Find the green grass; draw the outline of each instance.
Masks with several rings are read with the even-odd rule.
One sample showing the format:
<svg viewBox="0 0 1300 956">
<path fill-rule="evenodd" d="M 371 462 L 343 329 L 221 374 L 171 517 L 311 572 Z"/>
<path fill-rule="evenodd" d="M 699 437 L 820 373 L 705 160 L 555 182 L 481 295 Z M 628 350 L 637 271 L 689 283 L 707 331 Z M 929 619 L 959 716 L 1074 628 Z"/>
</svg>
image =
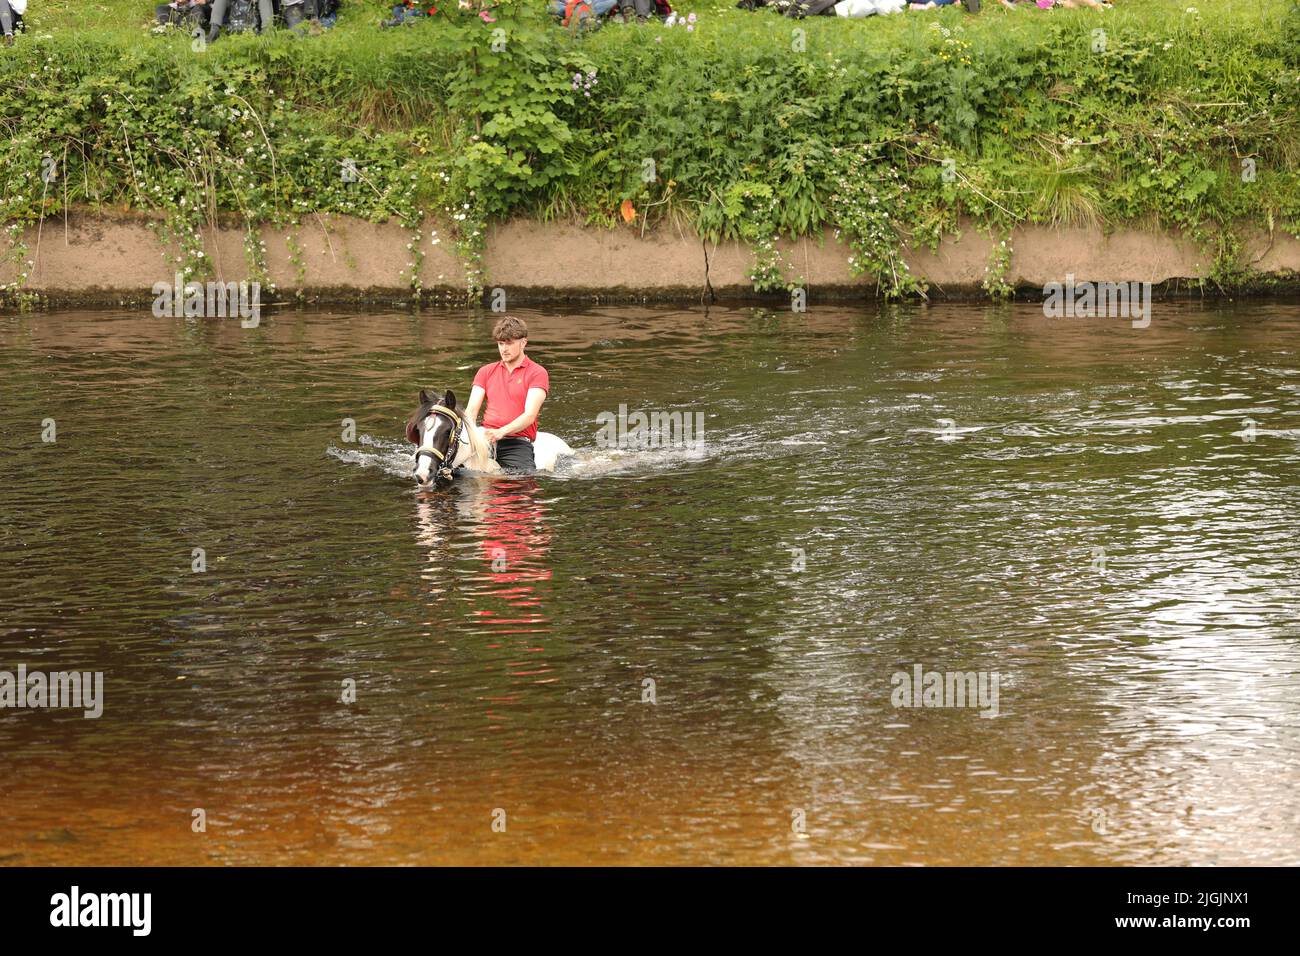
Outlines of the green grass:
<svg viewBox="0 0 1300 956">
<path fill-rule="evenodd" d="M 1219 254 L 1221 276 L 1241 276 L 1236 233 L 1250 225 L 1300 232 L 1300 16 L 1291 0 L 1122 0 L 1108 11 L 1006 10 L 988 1 L 979 17 L 954 9 L 859 20 L 816 18 L 800 21 L 705 0 L 680 6 L 700 16 L 695 32 L 651 23 L 572 33 L 539 13 L 540 1 L 501 11 L 506 50 L 491 51 L 492 28 L 465 17 L 379 31 L 389 4 L 345 2 L 337 28 L 318 38 L 227 36 L 199 53 L 182 34 L 153 35 L 149 3 L 31 0 L 28 35 L 0 56 L 4 215 L 12 227 L 70 206 L 161 211 L 170 234 L 187 242 L 186 266 L 201 271 L 193 230 L 205 219 L 290 223 L 313 211 L 399 218 L 417 231 L 429 211 L 474 266 L 486 222 L 515 215 L 619 226 L 623 200 L 632 202 L 639 225 L 679 220 L 712 237 L 741 237 L 764 249 L 773 237 L 838 229 L 853 244 L 859 268 L 883 278 L 886 293 L 922 291 L 898 266 L 903 244 L 935 241 L 964 217 L 1003 234 L 1019 222 L 1112 227 L 1135 224 L 1181 229 Z M 755 284 L 774 288 L 800 280 L 773 252 L 761 254 Z M 573 71 L 598 73 L 590 99 L 571 90 Z M 359 183 L 339 183 L 343 158 L 362 170 Z M 44 183 L 40 164 L 54 160 L 63 175 Z M 1254 181 L 1242 180 L 1246 160 L 1256 168 Z"/>
</svg>

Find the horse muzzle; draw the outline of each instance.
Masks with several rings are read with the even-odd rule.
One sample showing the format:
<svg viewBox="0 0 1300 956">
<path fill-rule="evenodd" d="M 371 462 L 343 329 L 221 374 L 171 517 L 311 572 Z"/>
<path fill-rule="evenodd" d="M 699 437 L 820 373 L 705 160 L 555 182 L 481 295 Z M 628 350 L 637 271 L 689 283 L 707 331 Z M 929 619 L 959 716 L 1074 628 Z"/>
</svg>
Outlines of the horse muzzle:
<svg viewBox="0 0 1300 956">
<path fill-rule="evenodd" d="M 417 464 L 412 476 L 417 483 L 424 488 L 442 482 L 452 481 L 453 475 L 453 469 L 448 465 L 440 464 L 436 467 L 431 467 L 427 476 L 422 478 L 419 473 L 418 458 Z"/>
</svg>

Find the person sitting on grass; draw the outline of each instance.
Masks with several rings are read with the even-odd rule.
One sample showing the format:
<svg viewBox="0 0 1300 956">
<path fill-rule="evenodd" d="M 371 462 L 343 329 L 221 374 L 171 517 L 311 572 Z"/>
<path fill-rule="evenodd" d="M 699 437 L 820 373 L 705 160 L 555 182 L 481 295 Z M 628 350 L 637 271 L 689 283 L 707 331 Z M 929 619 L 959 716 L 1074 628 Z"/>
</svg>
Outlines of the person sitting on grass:
<svg viewBox="0 0 1300 956">
<path fill-rule="evenodd" d="M 171 26 L 206 31 L 208 27 L 209 12 L 208 0 L 171 0 L 171 2 L 155 7 L 156 21 L 161 28 Z"/>
<path fill-rule="evenodd" d="M 908 8 L 907 0 L 838 0 L 832 8 L 835 15 L 847 18 L 862 18 L 872 16 L 896 14 Z"/>
<path fill-rule="evenodd" d="M 337 0 L 281 0 L 280 13 L 288 29 L 297 31 L 300 35 L 321 33 L 327 26 L 333 26 L 333 18 L 337 8 Z"/>
<path fill-rule="evenodd" d="M 392 17 L 388 20 L 381 22 L 381 27 L 386 28 L 403 25 L 412 26 L 419 19 L 435 16 L 438 11 L 437 6 L 431 3 L 426 9 L 414 0 L 403 0 L 402 4 L 392 7 Z"/>
<path fill-rule="evenodd" d="M 319 33 L 334 26 L 339 0 L 211 0 L 211 12 L 208 42 L 215 41 L 224 27 L 228 32 L 241 32 L 252 30 L 262 33 L 272 28 L 277 12 L 289 30 L 300 36 Z"/>
<path fill-rule="evenodd" d="M 440 9 L 433 0 L 403 0 L 400 4 L 392 8 L 393 17 L 380 23 L 381 27 L 393 27 L 401 25 L 412 25 L 420 19 L 437 15 Z M 472 14 L 488 24 L 498 22 L 491 12 L 496 0 L 457 0 L 456 9 L 462 14 Z M 452 0 L 445 0 L 444 9 L 450 11 Z M 320 0 L 320 2 L 333 2 L 333 0 Z"/>
<path fill-rule="evenodd" d="M 23 19 L 27 6 L 27 0 L 0 0 L 0 27 L 3 31 L 4 42 L 5 46 L 13 46 L 15 31 L 25 31 L 25 25 Z"/>
<path fill-rule="evenodd" d="M 597 25 L 605 17 L 616 23 L 645 23 L 654 17 L 665 18 L 670 27 L 674 21 L 674 11 L 668 0 L 550 0 L 549 11 L 556 16 L 561 17 L 564 25 L 569 26 L 571 22 L 585 20 Z M 754 5 L 750 9 L 763 5 L 763 0 L 753 0 Z M 687 19 L 684 15 L 681 22 L 686 23 Z M 694 24 L 694 13 L 690 23 Z"/>
<path fill-rule="evenodd" d="M 622 0 L 621 11 L 625 23 L 637 22 L 643 23 L 658 12 L 657 3 L 653 0 Z"/>
<path fill-rule="evenodd" d="M 562 19 L 562 25 L 567 26 L 585 20 L 593 24 L 618 7 L 619 0 L 551 0 L 548 9 L 554 15 Z"/>
<path fill-rule="evenodd" d="M 274 13 L 271 0 L 230 0 L 212 0 L 209 31 L 207 38 L 208 42 L 214 42 L 224 27 L 229 32 L 243 32 L 251 30 L 266 31 L 272 24 Z"/>
<path fill-rule="evenodd" d="M 1109 5 L 1097 0 L 999 0 L 1004 7 L 1013 8 L 1022 3 L 1034 3 L 1038 8 L 1049 9 L 1055 6 L 1071 9 L 1085 7 L 1099 9 Z"/>
<path fill-rule="evenodd" d="M 928 0 L 928 2 L 910 2 L 909 7 L 914 10 L 935 9 L 942 6 L 956 5 L 960 0 Z M 964 5 L 968 12 L 973 13 L 979 13 L 981 7 L 980 0 L 964 0 Z"/>
</svg>

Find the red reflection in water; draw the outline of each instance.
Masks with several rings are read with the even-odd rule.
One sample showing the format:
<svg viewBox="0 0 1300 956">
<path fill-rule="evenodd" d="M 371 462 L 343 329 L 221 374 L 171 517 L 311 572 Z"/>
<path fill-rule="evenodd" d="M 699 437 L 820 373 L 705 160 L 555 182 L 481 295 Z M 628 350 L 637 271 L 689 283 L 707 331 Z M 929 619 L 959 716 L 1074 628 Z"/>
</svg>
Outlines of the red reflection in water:
<svg viewBox="0 0 1300 956">
<path fill-rule="evenodd" d="M 533 478 L 461 481 L 451 490 L 421 497 L 418 506 L 422 544 L 430 546 L 430 565 L 425 577 L 435 598 L 449 593 L 476 606 L 468 614 L 479 626 L 472 632 L 480 639 L 489 636 L 482 648 L 489 653 L 488 673 L 504 674 L 509 687 L 490 687 L 495 681 L 491 676 L 477 699 L 487 704 L 488 729 L 501 730 L 508 718 L 499 708 L 524 703 L 526 686 L 554 682 L 539 636 L 548 632 L 549 619 L 535 583 L 549 581 L 553 572 L 546 562 L 552 536 L 541 501 L 539 483 Z M 486 573 L 458 581 L 450 541 L 450 522 L 473 529 Z"/>
</svg>

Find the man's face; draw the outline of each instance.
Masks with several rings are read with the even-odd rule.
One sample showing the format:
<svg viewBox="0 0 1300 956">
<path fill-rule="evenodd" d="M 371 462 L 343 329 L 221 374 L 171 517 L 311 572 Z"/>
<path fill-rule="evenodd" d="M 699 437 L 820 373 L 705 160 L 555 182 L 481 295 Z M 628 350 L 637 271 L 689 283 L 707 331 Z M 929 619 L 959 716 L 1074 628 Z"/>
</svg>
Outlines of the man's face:
<svg viewBox="0 0 1300 956">
<path fill-rule="evenodd" d="M 523 353 L 527 341 L 526 337 L 509 341 L 500 341 L 497 343 L 501 359 L 508 364 L 512 363 L 518 360 Z"/>
</svg>

